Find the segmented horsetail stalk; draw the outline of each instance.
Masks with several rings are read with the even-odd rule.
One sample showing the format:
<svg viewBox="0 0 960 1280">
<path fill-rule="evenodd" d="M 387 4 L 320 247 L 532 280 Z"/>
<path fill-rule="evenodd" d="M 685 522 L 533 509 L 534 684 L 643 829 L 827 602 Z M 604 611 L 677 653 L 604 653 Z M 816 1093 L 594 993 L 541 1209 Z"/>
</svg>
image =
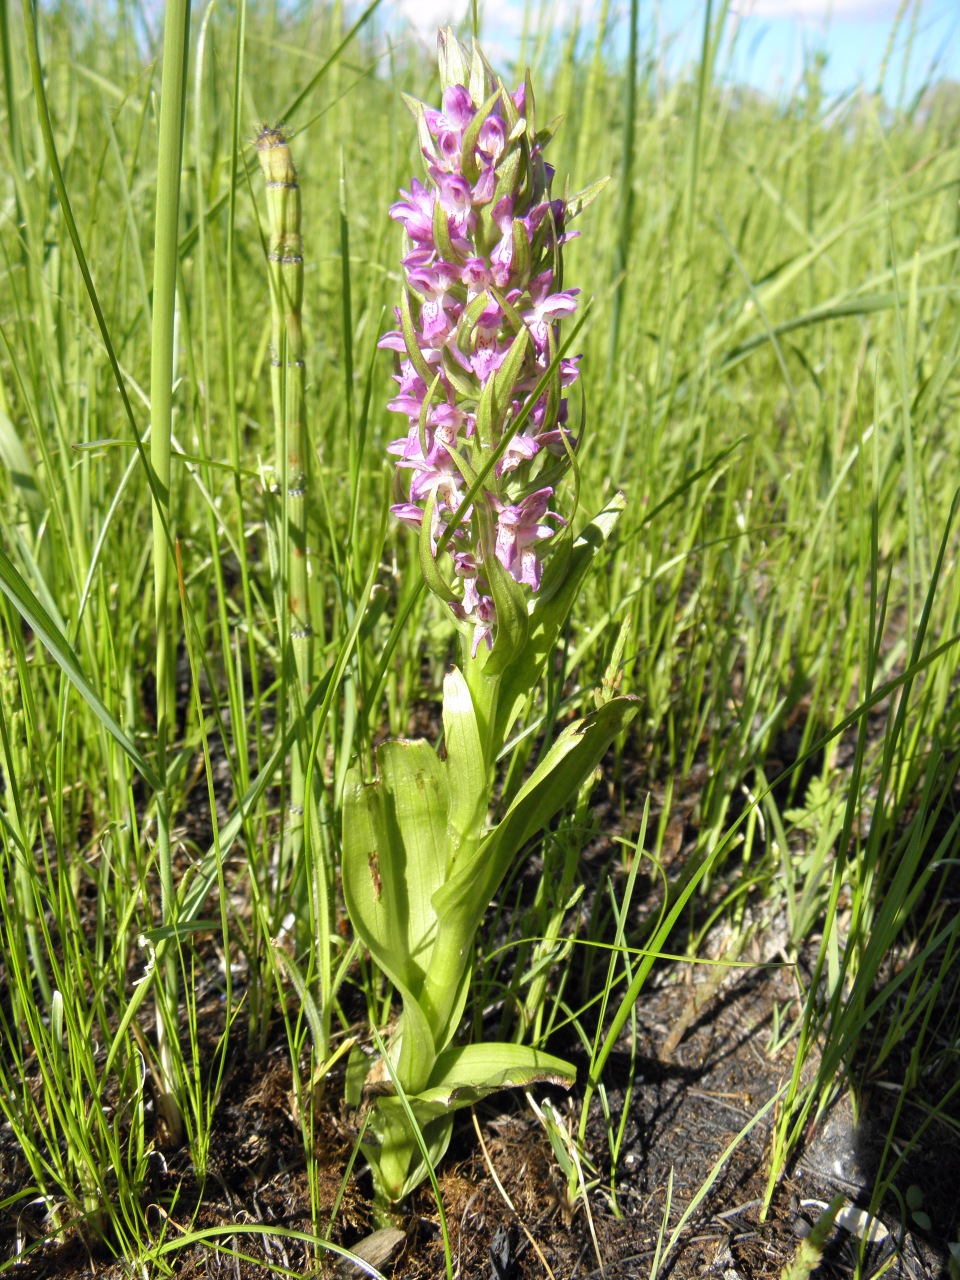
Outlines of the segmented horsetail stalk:
<svg viewBox="0 0 960 1280">
<path fill-rule="evenodd" d="M 292 720 L 300 715 L 310 689 L 313 663 L 313 632 L 310 615 L 307 551 L 308 452 L 304 404 L 305 369 L 302 321 L 303 271 L 300 189 L 288 142 L 281 128 L 264 127 L 255 142 L 266 183 L 269 226 L 268 260 L 271 286 L 272 326 L 271 382 L 276 436 L 276 519 L 278 582 L 276 591 L 282 654 L 289 679 L 284 682 L 294 693 L 287 703 L 287 717 Z M 293 752 L 290 793 L 291 851 L 297 851 L 303 832 L 305 765 L 309 737 L 305 727 Z"/>
</svg>

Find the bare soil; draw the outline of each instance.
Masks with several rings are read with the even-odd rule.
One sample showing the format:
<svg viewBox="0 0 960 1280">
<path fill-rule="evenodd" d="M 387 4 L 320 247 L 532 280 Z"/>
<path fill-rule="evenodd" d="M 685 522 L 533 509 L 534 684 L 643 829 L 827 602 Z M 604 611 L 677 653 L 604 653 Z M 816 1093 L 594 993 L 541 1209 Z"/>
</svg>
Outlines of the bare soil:
<svg viewBox="0 0 960 1280">
<path fill-rule="evenodd" d="M 866 1204 L 896 1098 L 895 1079 L 874 1080 L 861 1096 L 859 1125 L 844 1098 L 817 1131 L 810 1132 L 800 1158 L 780 1182 L 762 1219 L 774 1109 L 750 1127 L 792 1071 L 792 1041 L 777 1054 L 768 1052 L 774 1003 L 789 1013 L 796 992 L 789 967 L 742 969 L 703 999 L 701 972 L 665 967 L 639 1004 L 634 1090 L 626 1097 L 631 1043 L 614 1053 L 606 1078 L 607 1100 L 614 1126 L 628 1110 L 612 1200 L 608 1147 L 600 1106 L 594 1103 L 587 1149 L 601 1177 L 586 1206 L 566 1203 L 563 1179 L 542 1130 L 521 1098 L 504 1094 L 476 1111 L 487 1154 L 482 1153 L 469 1117 L 461 1117 L 440 1180 L 456 1275 L 496 1280 L 542 1277 L 619 1280 L 650 1275 L 658 1247 L 708 1183 L 673 1252 L 661 1258 L 659 1274 L 679 1280 L 779 1277 L 820 1210 L 839 1190 Z M 291 1099 L 291 1080 L 285 1040 L 251 1060 L 239 1032 L 215 1122 L 209 1178 L 198 1187 L 184 1151 L 155 1156 L 149 1194 L 154 1231 L 171 1239 L 191 1228 L 263 1222 L 311 1232 L 306 1164 Z M 920 1187 L 932 1229 L 922 1232 L 890 1195 L 878 1214 L 890 1234 L 865 1249 L 863 1274 L 929 1278 L 948 1276 L 948 1245 L 960 1224 L 960 1155 L 955 1139 L 937 1122 L 897 1185 Z M 274 1275 L 316 1274 L 308 1249 L 294 1241 L 225 1234 L 217 1251 L 207 1244 L 184 1249 L 171 1259 L 176 1276 L 251 1279 Z M 417 1192 L 402 1223 L 405 1238 L 388 1271 L 399 1280 L 425 1280 L 445 1274 L 437 1206 L 426 1186 Z M 76 1232 L 63 1244 L 48 1243 L 12 1267 L 11 1274 L 29 1280 L 130 1277 L 130 1268 L 92 1250 Z M 353 1143 L 333 1087 L 319 1119 L 320 1191 L 325 1213 L 332 1213 Z M 351 1179 L 335 1219 L 333 1239 L 349 1247 L 373 1230 L 367 1174 Z M 0 1256 L 7 1265 L 43 1226 L 36 1207 L 19 1203 L 0 1213 Z M 815 1275 L 821 1278 L 854 1276 L 861 1242 L 838 1227 Z M 8 1128 L 0 1136 L 0 1190 L 6 1196 L 30 1180 Z M 553 1100 L 575 1122 L 579 1090 Z M 322 1273 L 338 1275 L 336 1260 L 326 1261 Z"/>
</svg>

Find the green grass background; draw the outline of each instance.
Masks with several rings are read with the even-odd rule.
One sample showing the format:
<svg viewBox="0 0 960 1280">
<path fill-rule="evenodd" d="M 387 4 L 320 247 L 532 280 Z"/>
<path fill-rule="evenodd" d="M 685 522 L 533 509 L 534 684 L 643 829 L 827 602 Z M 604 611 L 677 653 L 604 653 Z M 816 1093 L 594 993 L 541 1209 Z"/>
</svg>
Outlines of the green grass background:
<svg viewBox="0 0 960 1280">
<path fill-rule="evenodd" d="M 339 793 L 350 761 L 430 716 L 454 648 L 452 628 L 418 583 L 415 540 L 383 513 L 392 496 L 383 445 L 396 434 L 389 357 L 375 348 L 400 294 L 400 233 L 385 211 L 419 167 L 413 124 L 398 96 L 439 97 L 432 63 L 365 14 L 353 29 L 338 7 L 195 10 L 187 66 L 178 250 L 155 234 L 161 67 L 138 7 L 29 9 L 1 6 L 0 265 L 0 876 L 0 1102 L 31 1170 L 13 1199 L 44 1197 L 51 1233 L 78 1215 L 131 1258 L 170 1261 L 147 1229 L 142 1196 L 154 1137 L 155 1024 L 175 1027 L 169 1066 L 195 1168 L 203 1174 L 228 1045 L 239 1036 L 262 1048 L 277 1017 L 285 1024 L 309 1151 L 311 1054 L 325 1061 L 349 1023 L 340 999 L 350 982 L 382 1023 L 390 998 L 335 928 Z M 956 915 L 948 907 L 957 833 L 953 789 L 960 747 L 954 694 L 960 593 L 953 505 L 959 472 L 960 99 L 952 85 L 934 86 L 898 112 L 866 93 L 825 99 L 814 64 L 792 101 L 776 105 L 728 83 L 715 59 L 724 14 L 707 10 L 701 66 L 690 80 L 662 83 L 655 51 L 551 34 L 529 49 L 540 116 L 567 115 L 549 158 L 574 190 L 613 174 L 565 253 L 565 283 L 593 299 L 581 334 L 587 427 L 580 458 L 585 515 L 622 489 L 628 502 L 613 551 L 585 588 L 548 685 L 532 702 L 503 770 L 509 788 L 563 718 L 588 707 L 604 675 L 643 699 L 642 714 L 607 770 L 626 835 L 608 891 L 588 917 L 576 907 L 577 856 L 591 822 L 586 794 L 543 845 L 544 885 L 514 930 L 539 941 L 485 966 L 477 991 L 505 995 L 512 1034 L 538 1037 L 571 1020 L 591 1056 L 590 1095 L 604 1105 L 602 1063 L 630 1022 L 651 962 L 625 950 L 589 964 L 575 994 L 558 977 L 573 963 L 569 937 L 649 947 L 699 947 L 708 921 L 725 920 L 742 946 L 759 920 L 786 920 L 787 954 L 816 958 L 802 1008 L 778 1009 L 770 1045 L 793 1043 L 797 1067 L 779 1109 L 770 1186 L 807 1122 L 842 1083 L 868 1026 L 871 1070 L 908 1046 L 907 1083 L 942 1117 L 957 1089 Z M 265 121 L 290 131 L 305 210 L 306 413 L 311 444 L 311 584 L 316 668 L 312 699 L 291 732 L 311 735 L 319 806 L 297 867 L 283 859 L 291 672 L 280 645 L 267 533 L 273 451 L 264 196 L 251 140 Z M 176 281 L 171 478 L 155 542 L 148 465 L 156 254 Z M 697 765 L 696 844 L 666 887 L 661 928 L 642 935 L 631 922 L 639 849 L 659 858 L 675 802 Z M 174 657 L 159 677 L 154 591 L 160 548 Z M 225 1026 L 216 1053 L 201 1052 L 198 1002 L 216 984 Z M 620 1118 L 611 1114 L 601 1174 L 615 1205 Z M 165 751 L 158 742 L 158 677 L 178 699 Z M 166 900 L 159 834 L 166 823 L 172 863 Z"/>
</svg>

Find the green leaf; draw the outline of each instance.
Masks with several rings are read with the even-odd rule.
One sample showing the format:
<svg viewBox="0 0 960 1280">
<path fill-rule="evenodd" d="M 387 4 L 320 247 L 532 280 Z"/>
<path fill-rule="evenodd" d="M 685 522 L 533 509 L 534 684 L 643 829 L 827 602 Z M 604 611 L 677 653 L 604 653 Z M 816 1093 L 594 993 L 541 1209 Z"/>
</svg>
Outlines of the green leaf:
<svg viewBox="0 0 960 1280">
<path fill-rule="evenodd" d="M 396 1072 L 403 1088 L 415 1093 L 425 1086 L 436 1060 L 435 1034 L 423 1007 L 408 989 L 400 984 L 397 989 L 403 1004 L 403 1011 L 397 1026 L 395 1045 L 399 1042 L 399 1049 L 396 1055 Z"/>
<path fill-rule="evenodd" d="M 378 780 L 363 785 L 356 769 L 349 772 L 344 794 L 342 874 L 345 901 L 354 927 L 380 968 L 398 985 L 419 996 L 437 925 L 430 900 L 446 876 L 448 794 L 442 765 L 432 747 L 424 740 L 388 740 L 377 749 Z"/>
<path fill-rule="evenodd" d="M 438 1056 L 427 1087 L 417 1095 L 408 1094 L 407 1100 L 416 1119 L 422 1128 L 442 1115 L 471 1106 L 493 1093 L 512 1088 L 525 1088 L 538 1083 L 547 1083 L 569 1088 L 576 1082 L 576 1070 L 572 1065 L 548 1053 L 527 1046 L 504 1042 L 500 1043 L 479 1043 L 447 1049 Z M 395 1096 L 378 1099 L 378 1107 L 388 1113 L 397 1111 L 401 1103 Z"/>
<path fill-rule="evenodd" d="M 538 144 L 542 148 L 546 146 L 553 138 L 566 118 L 564 114 L 560 114 L 542 128 L 536 131 L 534 138 L 534 142 Z"/>
<path fill-rule="evenodd" d="M 162 790 L 161 780 L 103 702 L 84 672 L 73 648 L 4 551 L 0 547 L 0 588 L 50 653 L 72 684 L 150 787 L 157 792 Z"/>
<path fill-rule="evenodd" d="M 18 434 L 6 413 L 0 411 L 0 461 L 8 470 L 11 481 L 22 497 L 26 506 L 34 513 L 42 512 L 44 508 L 44 501 L 39 491 L 33 466 Z"/>
<path fill-rule="evenodd" d="M 427 1177 L 427 1165 L 409 1121 L 398 1097 L 378 1100 L 368 1132 L 372 1131 L 378 1140 L 377 1144 L 361 1143 L 361 1150 L 371 1166 L 377 1191 L 394 1204 L 399 1203 Z M 446 1152 L 449 1145 L 453 1124 L 453 1112 L 446 1112 L 421 1126 L 421 1135 L 431 1166 L 435 1168 Z"/>
<path fill-rule="evenodd" d="M 544 421 L 551 422 L 557 421 L 560 406 L 561 394 L 561 375 L 558 361 L 554 374 L 550 377 L 547 387 L 547 402 Z M 552 325 L 547 325 L 548 360 L 552 366 L 557 359 L 557 344 Z M 581 439 L 584 434 L 581 430 Z"/>
<path fill-rule="evenodd" d="M 528 1047 L 503 1042 L 452 1048 L 439 1055 L 427 1088 L 418 1094 L 407 1093 L 407 1108 L 398 1096 L 378 1097 L 369 1125 L 379 1142 L 361 1146 L 372 1168 L 379 1188 L 394 1204 L 402 1199 L 426 1177 L 426 1163 L 410 1121 L 409 1111 L 420 1130 L 430 1163 L 435 1167 L 449 1145 L 453 1114 L 502 1089 L 527 1087 L 537 1083 L 551 1083 L 569 1087 L 575 1082 L 575 1069 L 559 1058 Z"/>
<path fill-rule="evenodd" d="M 478 515 L 483 556 L 483 571 L 496 607 L 497 629 L 493 652 L 487 660 L 485 670 L 489 676 L 503 671 L 521 655 L 527 643 L 528 624 L 527 598 L 521 586 L 504 569 L 496 555 L 493 514 L 488 501 L 478 495 L 475 508 Z"/>
<path fill-rule="evenodd" d="M 283 943 L 275 938 L 272 942 L 273 952 L 280 967 L 286 974 L 299 997 L 303 1014 L 309 1027 L 315 1051 L 322 1060 L 325 1054 L 328 1037 L 325 1032 L 322 1014 L 313 993 L 308 986 L 294 959 L 286 951 Z"/>
<path fill-rule="evenodd" d="M 576 539 L 570 557 L 552 558 L 546 565 L 539 593 L 533 602 L 526 642 L 518 659 L 503 669 L 493 741 L 506 742 L 512 727 L 523 709 L 530 690 L 537 682 L 549 656 L 554 652 L 561 631 L 577 597 L 581 584 L 597 553 L 609 539 L 625 505 L 625 499 L 618 493 Z"/>
<path fill-rule="evenodd" d="M 435 376 L 428 366 L 418 343 L 410 306 L 409 290 L 403 289 L 401 293 L 401 327 L 408 356 L 414 368 L 428 387 Z"/>
<path fill-rule="evenodd" d="M 490 798 L 490 789 L 480 732 L 470 691 L 461 671 L 455 667 L 444 679 L 443 706 L 444 740 L 447 747 L 444 768 L 449 805 L 447 821 L 450 844 L 449 874 L 463 844 L 479 837 L 486 815 Z"/>
<path fill-rule="evenodd" d="M 511 270 L 514 280 L 518 282 L 520 288 L 524 288 L 529 280 L 531 267 L 531 253 L 530 244 L 524 224 L 520 219 L 514 218 L 513 223 L 513 254 L 511 262 Z"/>
<path fill-rule="evenodd" d="M 417 1104 L 441 1102 L 447 1107 L 464 1107 L 496 1091 L 508 1088 L 524 1088 L 537 1083 L 550 1083 L 569 1088 L 576 1082 L 576 1069 L 566 1061 L 532 1047 L 510 1043 L 489 1043 L 485 1042 L 450 1048 L 439 1054 L 427 1088 L 416 1100 Z"/>
<path fill-rule="evenodd" d="M 418 1000 L 424 974 L 424 955 L 437 928 L 429 898 L 444 876 L 446 856 L 446 810 L 441 763 L 425 740 L 385 742 L 376 752 L 380 776 L 375 783 L 363 784 L 356 768 L 348 772 L 343 799 L 342 883 L 345 903 L 355 932 L 401 996 L 404 1013 L 396 1034 L 399 1045 L 396 1068 L 403 1087 L 416 1091 L 423 1087 L 435 1060 L 434 1033 Z"/>
<path fill-rule="evenodd" d="M 476 425 L 477 439 L 485 451 L 495 448 L 496 442 L 494 435 L 494 410 L 495 376 L 490 376 L 484 386 L 476 408 Z"/>
<path fill-rule="evenodd" d="M 514 101 L 513 97 L 501 80 L 498 82 L 502 95 L 502 103 L 509 134 L 513 133 L 521 119 L 519 112 Z"/>
<path fill-rule="evenodd" d="M 462 256 L 457 253 L 453 245 L 449 232 L 448 216 L 438 198 L 434 203 L 432 221 L 434 239 L 441 258 L 447 263 L 456 264 L 462 260 Z"/>
<path fill-rule="evenodd" d="M 472 47 L 469 89 L 474 102 L 478 102 L 482 100 L 492 84 L 496 82 L 495 75 L 475 40 Z"/>
<path fill-rule="evenodd" d="M 361 642 L 369 640 L 376 626 L 383 614 L 390 597 L 389 591 L 381 584 L 376 584 L 370 593 L 366 608 L 363 613 L 359 634 L 359 638 Z"/>
<path fill-rule="evenodd" d="M 13 526 L 8 532 L 9 543 L 17 558 L 18 570 L 35 593 L 39 605 L 44 608 L 58 631 L 67 636 L 68 629 L 58 607 L 57 601 L 46 580 L 29 542 L 19 527 Z M 42 542 L 37 546 L 38 552 L 43 546 Z"/>
<path fill-rule="evenodd" d="M 456 961 L 470 945 L 484 913 L 516 855 L 576 793 L 585 778 L 596 768 L 613 739 L 636 716 L 640 700 L 632 696 L 615 698 L 596 711 L 566 727 L 518 793 L 501 822 L 479 844 L 470 858 L 463 858 L 434 896 L 433 905 L 437 921 L 437 934 L 421 998 L 439 1032 L 436 1042 L 438 1049 L 447 1044 L 456 1029 L 453 1014 L 461 991 L 450 989 L 449 974 L 456 970 Z"/>
<path fill-rule="evenodd" d="M 565 204 L 566 221 L 570 221 L 586 209 L 599 195 L 610 180 L 610 175 L 606 175 L 574 195 L 566 197 Z"/>
<path fill-rule="evenodd" d="M 457 85 L 468 86 L 470 77 L 470 72 L 463 49 L 451 26 L 447 26 L 438 36 L 438 58 L 441 84 L 444 89 Z"/>
<path fill-rule="evenodd" d="M 565 728 L 518 792 L 503 819 L 484 841 L 477 853 L 478 862 L 502 862 L 504 873 L 515 854 L 527 841 L 537 834 L 578 790 L 581 784 L 598 765 L 614 739 L 638 713 L 641 700 L 631 694 L 611 699 L 600 708 Z"/>
<path fill-rule="evenodd" d="M 490 380 L 493 384 L 494 416 L 497 432 L 502 429 L 504 417 L 512 401 L 513 390 L 522 370 L 529 340 L 527 330 L 523 327 L 513 340 L 505 358 L 499 369 L 494 373 Z"/>
<path fill-rule="evenodd" d="M 463 135 L 461 143 L 461 167 L 464 177 L 472 184 L 476 182 L 479 176 L 479 167 L 476 160 L 475 149 L 480 130 L 500 98 L 499 89 L 490 95 L 473 117 Z"/>
<path fill-rule="evenodd" d="M 458 394 L 468 400 L 475 399 L 477 394 L 477 388 L 471 380 L 472 375 L 468 376 L 463 369 L 457 362 L 450 351 L 445 346 L 442 353 L 442 364 L 447 380 Z"/>
<path fill-rule="evenodd" d="M 520 150 L 512 149 L 505 153 L 496 169 L 497 181 L 493 198 L 490 203 L 489 207 L 492 211 L 504 196 L 512 195 L 516 190 L 521 159 Z"/>
<path fill-rule="evenodd" d="M 436 490 L 431 490 L 426 501 L 418 539 L 418 549 L 421 572 L 427 585 L 445 604 L 456 598 L 456 594 L 441 573 L 432 549 L 432 533 L 433 515 L 436 503 Z"/>
<path fill-rule="evenodd" d="M 466 306 L 461 316 L 457 333 L 457 346 L 465 355 L 470 353 L 471 346 L 471 335 L 480 317 L 491 303 L 490 293 L 485 289 L 478 293 Z"/>
<path fill-rule="evenodd" d="M 426 150 L 428 154 L 435 154 L 436 146 L 425 117 L 424 104 L 420 101 L 405 93 L 401 93 L 402 99 L 416 121 L 418 138 L 421 151 Z"/>
<path fill-rule="evenodd" d="M 524 111 L 531 137 L 536 134 L 536 105 L 531 74 L 529 67 L 527 67 L 524 80 L 525 89 L 524 104 Z"/>
</svg>

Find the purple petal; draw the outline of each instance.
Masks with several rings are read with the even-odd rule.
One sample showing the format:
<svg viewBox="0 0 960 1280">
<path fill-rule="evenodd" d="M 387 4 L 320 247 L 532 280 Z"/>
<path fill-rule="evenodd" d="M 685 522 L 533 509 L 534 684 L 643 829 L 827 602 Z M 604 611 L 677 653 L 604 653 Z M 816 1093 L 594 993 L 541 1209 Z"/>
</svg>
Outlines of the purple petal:
<svg viewBox="0 0 960 1280">
<path fill-rule="evenodd" d="M 491 166 L 483 171 L 474 186 L 472 192 L 472 201 L 474 205 L 481 205 L 489 203 L 492 199 L 496 188 L 496 170 Z"/>
<path fill-rule="evenodd" d="M 502 457 L 497 464 L 495 469 L 497 476 L 514 471 L 523 463 L 532 459 L 540 449 L 540 444 L 538 440 L 522 434 L 517 434 L 510 440 Z"/>
<path fill-rule="evenodd" d="M 468 90 L 462 85 L 449 86 L 443 93 L 443 111 L 446 118 L 454 128 L 459 129 L 461 133 L 469 124 L 476 112 L 472 97 Z"/>
<path fill-rule="evenodd" d="M 484 260 L 479 257 L 469 257 L 461 269 L 461 279 L 471 293 L 475 293 L 487 287 L 491 281 L 491 275 Z"/>
<path fill-rule="evenodd" d="M 506 144 L 507 131 L 504 122 L 499 116 L 491 114 L 486 119 L 480 129 L 477 141 L 478 150 L 493 163 L 496 163 Z"/>
<path fill-rule="evenodd" d="M 420 529 L 423 519 L 423 511 L 414 503 L 391 504 L 390 510 L 392 514 L 402 522 L 413 528 Z"/>
</svg>

